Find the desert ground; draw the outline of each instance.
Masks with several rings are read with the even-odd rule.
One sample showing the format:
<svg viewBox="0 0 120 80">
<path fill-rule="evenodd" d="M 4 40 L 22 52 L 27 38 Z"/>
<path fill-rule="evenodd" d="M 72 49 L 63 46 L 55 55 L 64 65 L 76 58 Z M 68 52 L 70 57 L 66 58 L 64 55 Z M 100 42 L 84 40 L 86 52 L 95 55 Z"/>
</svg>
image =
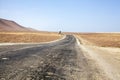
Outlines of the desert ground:
<svg viewBox="0 0 120 80">
<path fill-rule="evenodd" d="M 119 80 L 120 78 L 120 33 L 79 33 L 78 35 L 77 33 L 77 37 L 79 38 L 81 44 L 80 45 L 84 52 L 87 58 L 94 61 L 98 67 L 97 68 L 99 67 L 99 69 L 103 70 L 104 73 L 112 80 Z"/>
<path fill-rule="evenodd" d="M 62 35 L 55 32 L 0 32 L 0 44 L 1 42 L 0 49 L 0 79 L 3 80 L 119 80 L 120 78 L 120 33 L 69 33 Z M 16 43 L 18 44 L 8 45 L 3 45 L 3 44 L 7 43 Z"/>
<path fill-rule="evenodd" d="M 53 41 L 57 39 L 59 39 L 63 36 L 61 35 L 56 32 L 0 32 L 0 43 L 35 43 L 46 42 Z"/>
<path fill-rule="evenodd" d="M 78 33 L 79 36 L 85 40 L 89 42 L 87 44 L 88 44 L 91 45 L 89 44 L 103 47 L 120 47 L 120 33 L 79 33 L 81 34 Z M 87 43 L 84 43 L 82 44 L 86 44 Z"/>
</svg>

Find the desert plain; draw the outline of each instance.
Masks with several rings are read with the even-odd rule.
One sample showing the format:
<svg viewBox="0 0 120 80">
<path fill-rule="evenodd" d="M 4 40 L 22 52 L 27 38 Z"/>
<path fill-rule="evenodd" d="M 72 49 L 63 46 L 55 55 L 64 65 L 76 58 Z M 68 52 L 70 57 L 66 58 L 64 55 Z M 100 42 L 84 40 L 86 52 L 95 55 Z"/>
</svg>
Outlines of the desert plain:
<svg viewBox="0 0 120 80">
<path fill-rule="evenodd" d="M 120 33 L 69 33 L 75 36 L 78 41 L 79 47 L 82 53 L 86 59 L 88 64 L 90 68 L 86 73 L 85 71 L 85 75 L 87 75 L 91 74 L 91 76 L 83 76 L 81 73 L 77 72 L 74 75 L 73 73 L 73 78 L 74 80 L 78 80 L 79 76 L 82 80 L 115 80 L 119 80 L 120 78 Z M 0 44 L 9 43 L 40 43 L 53 41 L 58 40 L 64 37 L 66 33 L 62 33 L 62 35 L 57 33 L 58 32 L 0 32 Z M 79 53 L 77 56 L 78 62 L 81 57 L 81 56 Z M 0 47 L 0 49 L 3 49 L 5 47 Z M 79 65 L 80 65 L 79 61 L 78 64 Z M 6 48 L 6 49 L 10 50 L 7 48 Z M 84 75 L 84 70 L 83 73 Z M 75 75 L 76 74 L 78 75 Z"/>
</svg>

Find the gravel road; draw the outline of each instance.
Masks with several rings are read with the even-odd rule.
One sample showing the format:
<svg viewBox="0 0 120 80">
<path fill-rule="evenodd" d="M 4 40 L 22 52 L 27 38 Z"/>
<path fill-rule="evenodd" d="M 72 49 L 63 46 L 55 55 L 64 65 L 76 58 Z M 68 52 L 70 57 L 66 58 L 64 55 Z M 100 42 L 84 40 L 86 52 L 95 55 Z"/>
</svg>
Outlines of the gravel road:
<svg viewBox="0 0 120 80">
<path fill-rule="evenodd" d="M 96 74 L 99 74 L 99 70 L 98 69 L 93 67 L 91 62 L 86 58 L 80 49 L 78 45 L 75 37 L 71 35 L 67 35 L 64 39 L 55 42 L 43 44 L 30 44 L 18 45 L 0 46 L 0 80 L 97 80 L 95 79 L 100 80 L 96 78 Z M 101 80 L 105 80 L 103 77 Z M 102 75 L 98 75 L 99 77 Z"/>
</svg>

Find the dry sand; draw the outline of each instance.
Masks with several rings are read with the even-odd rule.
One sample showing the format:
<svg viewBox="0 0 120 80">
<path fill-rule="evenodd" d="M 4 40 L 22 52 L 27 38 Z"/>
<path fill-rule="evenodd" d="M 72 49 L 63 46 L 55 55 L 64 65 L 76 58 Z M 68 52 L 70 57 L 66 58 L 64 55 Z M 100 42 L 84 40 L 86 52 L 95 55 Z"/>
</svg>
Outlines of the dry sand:
<svg viewBox="0 0 120 80">
<path fill-rule="evenodd" d="M 103 35 L 103 34 L 101 35 L 102 39 L 97 38 L 97 36 L 94 38 L 93 38 L 95 41 L 95 42 L 88 39 L 87 37 L 82 35 L 82 38 L 80 34 L 79 37 L 77 34 L 78 39 L 79 38 L 81 45 L 80 43 L 80 47 L 84 52 L 84 56 L 85 54 L 87 58 L 94 61 L 94 63 L 98 65 L 98 67 L 101 71 L 100 75 L 101 74 L 103 74 L 111 80 L 119 80 L 120 78 L 120 50 L 119 45 L 115 46 L 117 45 L 113 44 L 113 48 L 111 44 L 109 47 L 108 44 L 110 44 L 110 41 L 114 43 L 119 44 L 120 43 L 116 43 L 116 39 L 118 40 L 120 37 L 120 35 L 116 35 L 119 36 L 115 39 L 116 38 L 112 39 L 113 41 L 107 37 L 105 37 L 106 34 Z M 107 40 L 108 40 L 109 43 L 108 42 L 107 45 L 105 45 L 105 43 L 103 43 L 101 42 Z M 96 41 L 102 41 L 100 42 L 101 44 L 101 45 L 97 45 L 96 46 Z M 103 45 L 108 47 L 102 47 L 100 46 Z M 97 79 L 97 78 L 94 80 L 102 80 L 102 79 Z M 107 34 L 108 35 L 106 36 L 110 35 L 112 34 Z M 103 80 L 106 80 L 104 78 Z M 90 35 L 89 36 L 90 38 Z M 104 39 L 103 37 L 104 36 Z"/>
</svg>

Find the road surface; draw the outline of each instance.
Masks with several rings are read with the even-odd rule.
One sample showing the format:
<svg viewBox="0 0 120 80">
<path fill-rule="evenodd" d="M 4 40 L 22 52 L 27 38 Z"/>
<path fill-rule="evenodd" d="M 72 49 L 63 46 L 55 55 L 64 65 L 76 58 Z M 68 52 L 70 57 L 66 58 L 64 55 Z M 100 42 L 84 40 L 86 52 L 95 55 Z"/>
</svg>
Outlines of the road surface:
<svg viewBox="0 0 120 80">
<path fill-rule="evenodd" d="M 70 35 L 67 35 L 65 38 L 59 41 L 45 44 L 32 44 L 16 45 L 4 46 L 0 46 L 0 80 L 92 80 L 96 78 L 95 74 L 99 73 L 99 71 L 95 68 L 91 68 L 91 64 L 89 64 L 89 60 L 85 58 L 85 57 L 79 47 L 74 36 Z M 95 77 L 93 77 L 94 75 Z"/>
</svg>

